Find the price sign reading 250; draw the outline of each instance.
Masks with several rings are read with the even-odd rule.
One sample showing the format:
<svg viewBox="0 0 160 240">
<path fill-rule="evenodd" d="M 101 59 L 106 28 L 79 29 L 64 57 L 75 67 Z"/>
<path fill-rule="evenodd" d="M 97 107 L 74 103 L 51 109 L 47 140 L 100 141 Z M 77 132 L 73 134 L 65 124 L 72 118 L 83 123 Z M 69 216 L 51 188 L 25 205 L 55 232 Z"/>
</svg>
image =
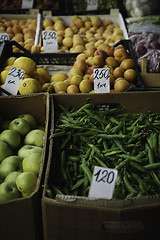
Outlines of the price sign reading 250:
<svg viewBox="0 0 160 240">
<path fill-rule="evenodd" d="M 108 68 L 101 68 L 103 69 L 98 70 L 100 69 L 95 69 L 94 72 L 94 79 L 100 80 L 104 78 L 105 79 L 107 79 L 105 80 L 109 79 L 110 75 L 110 69 Z"/>
<path fill-rule="evenodd" d="M 98 166 L 96 166 L 95 165 L 94 170 L 92 177 L 92 180 L 89 193 L 89 197 L 96 198 L 111 199 L 113 195 L 115 184 L 117 176 L 118 171 L 114 169 L 111 169 Z"/>
<path fill-rule="evenodd" d="M 51 39 L 56 40 L 57 39 L 56 32 L 54 31 L 43 31 L 43 40 L 53 40 Z"/>
</svg>

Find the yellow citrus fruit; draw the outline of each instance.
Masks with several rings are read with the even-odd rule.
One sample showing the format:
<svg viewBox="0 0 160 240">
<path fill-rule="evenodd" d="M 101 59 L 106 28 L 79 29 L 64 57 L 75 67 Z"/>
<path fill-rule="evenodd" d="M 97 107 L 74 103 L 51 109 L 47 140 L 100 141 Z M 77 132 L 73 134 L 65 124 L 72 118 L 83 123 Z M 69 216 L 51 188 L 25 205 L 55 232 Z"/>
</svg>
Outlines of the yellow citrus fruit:
<svg viewBox="0 0 160 240">
<path fill-rule="evenodd" d="M 10 70 L 11 66 L 12 65 L 9 65 L 5 67 L 4 70 Z"/>
<path fill-rule="evenodd" d="M 9 72 L 9 70 L 3 70 L 0 74 L 0 84 L 4 84 L 6 79 Z"/>
<path fill-rule="evenodd" d="M 56 73 L 52 76 L 50 81 L 53 82 L 57 82 L 66 80 L 68 77 L 68 75 L 64 73 Z"/>
<path fill-rule="evenodd" d="M 28 57 L 24 57 L 22 56 L 18 58 L 14 61 L 13 66 L 21 69 L 25 71 L 25 74 L 31 75 L 35 72 L 36 68 L 36 64 L 35 61 Z"/>
<path fill-rule="evenodd" d="M 6 60 L 5 64 L 6 66 L 10 66 L 13 65 L 13 64 L 16 59 L 16 57 L 10 57 Z"/>
<path fill-rule="evenodd" d="M 36 70 L 40 77 L 41 78 L 46 82 L 49 82 L 50 80 L 50 74 L 49 73 L 45 68 L 41 67 L 37 67 L 37 69 Z"/>
<path fill-rule="evenodd" d="M 22 95 L 36 93 L 41 92 L 41 86 L 39 82 L 37 82 L 39 81 L 33 78 L 26 78 L 20 82 L 19 87 L 19 93 Z"/>
</svg>

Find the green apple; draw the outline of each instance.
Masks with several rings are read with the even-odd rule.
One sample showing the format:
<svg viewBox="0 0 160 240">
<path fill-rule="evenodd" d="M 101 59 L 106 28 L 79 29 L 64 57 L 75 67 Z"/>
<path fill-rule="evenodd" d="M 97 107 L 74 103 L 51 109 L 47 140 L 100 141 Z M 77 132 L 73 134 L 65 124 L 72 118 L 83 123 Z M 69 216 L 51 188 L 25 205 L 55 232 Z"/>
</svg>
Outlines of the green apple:
<svg viewBox="0 0 160 240">
<path fill-rule="evenodd" d="M 7 142 L 11 147 L 11 148 L 15 149 L 18 148 L 21 142 L 21 137 L 19 133 L 17 131 L 9 129 L 5 129 L 7 130 L 3 130 L 0 135 L 0 140 L 3 141 Z"/>
<path fill-rule="evenodd" d="M 8 157 L 3 160 L 0 165 L 0 177 L 1 179 L 5 179 L 7 175 L 11 172 L 16 171 L 18 171 L 22 169 L 22 160 L 19 156 L 13 155 L 12 155 Z"/>
<path fill-rule="evenodd" d="M 25 136 L 24 143 L 26 145 L 32 145 L 36 146 L 43 147 L 44 137 L 44 135 L 45 131 L 43 130 L 38 129 L 34 129 L 32 130 Z"/>
<path fill-rule="evenodd" d="M 39 147 L 31 145 L 25 145 L 21 147 L 18 151 L 17 155 L 22 158 L 24 158 L 30 154 L 34 153 L 39 152 L 42 154 L 43 148 L 41 147 Z"/>
<path fill-rule="evenodd" d="M 0 140 L 0 162 L 7 157 L 13 154 L 13 151 L 9 144 L 5 142 Z"/>
<path fill-rule="evenodd" d="M 9 129 L 14 130 L 16 130 L 21 136 L 25 136 L 31 129 L 30 130 L 30 125 L 25 119 L 21 118 L 16 118 L 12 120 L 9 125 Z"/>
<path fill-rule="evenodd" d="M 25 113 L 26 114 L 22 114 L 17 117 L 25 119 L 30 125 L 30 128 L 33 129 L 35 129 L 37 124 L 36 118 L 31 114 Z"/>
<path fill-rule="evenodd" d="M 35 190 L 37 182 L 37 177 L 35 173 L 33 172 L 23 172 L 19 174 L 16 179 L 16 184 L 18 189 L 21 193 L 23 197 L 27 197 L 28 196 Z"/>
<path fill-rule="evenodd" d="M 2 130 L 4 130 L 9 129 L 9 125 L 11 121 L 12 120 L 4 120 L 1 125 Z"/>
<path fill-rule="evenodd" d="M 12 182 L 4 182 L 0 184 L 0 202 L 4 202 L 18 198 L 22 197 L 21 196 L 21 195 L 16 185 L 16 183 Z"/>
<path fill-rule="evenodd" d="M 39 151 L 39 154 L 38 152 L 36 153 L 32 153 L 25 157 L 22 162 L 22 166 L 23 172 L 34 172 L 37 176 L 39 173 L 41 163 L 42 155 Z"/>
<path fill-rule="evenodd" d="M 14 172 L 10 172 L 6 177 L 4 180 L 4 182 L 8 181 L 9 182 L 16 182 L 16 180 L 17 176 L 22 172 L 19 171 L 12 171 Z"/>
</svg>

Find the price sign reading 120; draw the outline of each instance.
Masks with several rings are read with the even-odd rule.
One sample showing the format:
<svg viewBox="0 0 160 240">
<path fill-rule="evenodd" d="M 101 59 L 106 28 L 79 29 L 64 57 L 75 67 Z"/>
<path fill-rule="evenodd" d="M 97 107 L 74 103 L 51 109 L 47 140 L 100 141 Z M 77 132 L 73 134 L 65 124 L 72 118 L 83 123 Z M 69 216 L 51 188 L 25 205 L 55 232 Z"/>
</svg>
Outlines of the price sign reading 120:
<svg viewBox="0 0 160 240">
<path fill-rule="evenodd" d="M 44 50 L 46 52 L 56 52 L 58 51 L 57 36 L 55 31 L 49 30 L 46 31 L 45 29 L 43 32 L 42 30 L 42 35 Z"/>
<path fill-rule="evenodd" d="M 105 93 L 110 92 L 110 68 L 97 68 L 95 69 L 94 70 L 94 92 L 97 93 Z"/>
<path fill-rule="evenodd" d="M 118 171 L 114 169 L 105 168 L 97 166 L 95 166 L 92 178 L 92 181 L 89 193 L 89 197 L 93 198 L 97 198 L 110 199 L 112 198 L 114 190 L 116 180 Z"/>
</svg>

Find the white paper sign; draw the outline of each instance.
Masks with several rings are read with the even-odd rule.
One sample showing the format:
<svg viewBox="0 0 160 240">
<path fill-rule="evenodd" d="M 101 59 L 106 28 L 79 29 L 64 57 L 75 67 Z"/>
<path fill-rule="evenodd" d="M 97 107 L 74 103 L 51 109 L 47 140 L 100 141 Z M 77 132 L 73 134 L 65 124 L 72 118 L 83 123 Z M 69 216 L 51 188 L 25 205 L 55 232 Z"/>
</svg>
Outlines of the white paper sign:
<svg viewBox="0 0 160 240">
<path fill-rule="evenodd" d="M 5 40 L 9 40 L 9 36 L 8 33 L 0 33 L 0 42 L 4 42 Z"/>
<path fill-rule="evenodd" d="M 25 72 L 24 70 L 14 67 L 11 67 L 4 84 L 3 89 L 10 93 L 10 94 L 15 95 L 17 94 L 20 82 L 21 82 L 24 76 Z M 3 93 L 3 95 L 7 95 L 5 94 Z"/>
<path fill-rule="evenodd" d="M 88 0 L 87 7 L 87 11 L 96 10 L 97 10 L 98 6 L 98 0 Z"/>
<path fill-rule="evenodd" d="M 116 180 L 118 172 L 117 170 L 113 169 L 106 168 L 97 166 L 95 166 L 92 178 L 91 187 L 90 186 L 89 197 L 91 198 L 95 198 L 100 199 L 98 198 L 107 199 L 112 199 L 113 194 Z"/>
<path fill-rule="evenodd" d="M 33 8 L 33 6 L 34 0 L 22 0 L 22 4 L 21 8 L 24 9 L 28 9 Z"/>
<path fill-rule="evenodd" d="M 44 50 L 46 52 L 58 52 L 57 36 L 56 31 L 48 30 L 47 31 L 45 30 L 42 31 L 42 35 Z"/>
<path fill-rule="evenodd" d="M 93 70 L 94 72 L 94 93 L 106 93 L 110 92 L 110 68 L 97 68 Z"/>
</svg>

